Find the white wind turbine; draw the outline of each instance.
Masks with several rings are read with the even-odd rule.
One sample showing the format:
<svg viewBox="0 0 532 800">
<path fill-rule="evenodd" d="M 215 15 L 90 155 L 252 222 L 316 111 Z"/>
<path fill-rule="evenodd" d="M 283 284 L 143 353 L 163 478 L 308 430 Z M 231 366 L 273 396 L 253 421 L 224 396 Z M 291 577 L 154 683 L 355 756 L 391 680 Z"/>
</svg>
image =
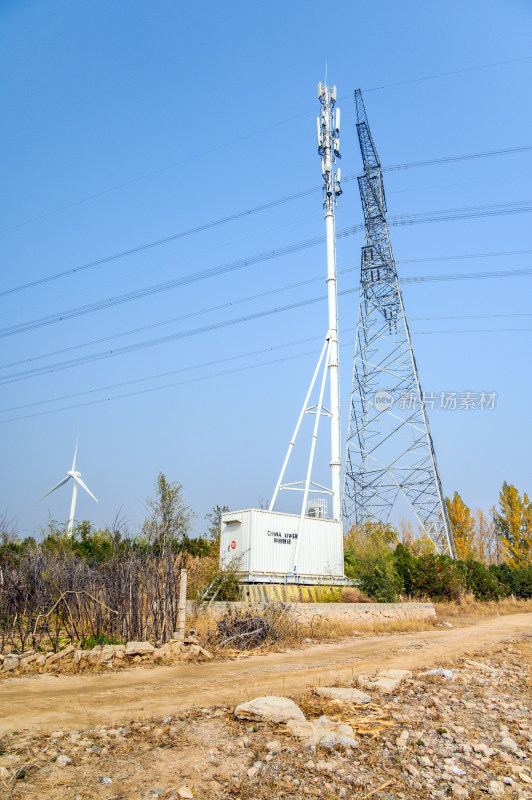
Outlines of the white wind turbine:
<svg viewBox="0 0 532 800">
<path fill-rule="evenodd" d="M 75 514 L 78 484 L 98 503 L 97 499 L 81 479 L 81 473 L 75 469 L 76 460 L 78 445 L 78 441 L 77 439 L 72 467 L 64 478 L 38 500 L 34 505 L 40 502 L 57 489 L 68 482 L 72 478 L 74 482 L 69 520 L 68 524 L 67 533 L 71 535 Z"/>
</svg>

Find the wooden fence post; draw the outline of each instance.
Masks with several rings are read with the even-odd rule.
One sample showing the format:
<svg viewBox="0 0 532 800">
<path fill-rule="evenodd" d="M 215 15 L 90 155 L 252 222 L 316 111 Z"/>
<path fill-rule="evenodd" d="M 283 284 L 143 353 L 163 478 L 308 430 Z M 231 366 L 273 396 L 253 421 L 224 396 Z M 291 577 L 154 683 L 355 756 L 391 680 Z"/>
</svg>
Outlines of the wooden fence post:
<svg viewBox="0 0 532 800">
<path fill-rule="evenodd" d="M 178 613 L 178 624 L 177 637 L 179 641 L 184 641 L 185 635 L 186 600 L 187 590 L 187 570 L 182 568 L 180 575 L 180 587 Z"/>
</svg>

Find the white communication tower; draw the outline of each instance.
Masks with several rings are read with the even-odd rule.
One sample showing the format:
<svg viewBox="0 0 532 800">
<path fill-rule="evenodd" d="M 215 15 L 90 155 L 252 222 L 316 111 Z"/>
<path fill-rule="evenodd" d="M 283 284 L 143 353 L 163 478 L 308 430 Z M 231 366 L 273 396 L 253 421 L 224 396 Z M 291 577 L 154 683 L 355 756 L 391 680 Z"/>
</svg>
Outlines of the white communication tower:
<svg viewBox="0 0 532 800">
<path fill-rule="evenodd" d="M 323 86 L 320 81 L 318 85 L 318 94 L 321 105 L 320 114 L 317 121 L 318 152 L 321 158 L 323 185 L 323 205 L 325 213 L 326 235 L 328 313 L 328 327 L 323 346 L 306 397 L 287 451 L 269 508 L 273 512 L 279 492 L 283 490 L 302 491 L 303 495 L 297 541 L 294 556 L 293 574 L 297 573 L 297 562 L 305 518 L 308 514 L 309 504 L 308 497 L 309 493 L 330 495 L 332 501 L 331 518 L 336 521 L 341 521 L 341 478 L 338 324 L 335 224 L 335 208 L 338 196 L 342 193 L 340 182 L 340 169 L 336 169 L 336 161 L 340 156 L 340 110 L 336 107 L 336 87 Z M 305 414 L 315 414 L 315 419 L 305 480 L 290 483 L 283 483 L 286 470 L 303 418 Z M 319 424 L 322 415 L 330 418 L 330 458 L 331 488 L 312 482 L 312 471 Z M 327 375 L 329 379 L 329 409 L 324 406 L 323 401 Z M 321 370 L 317 403 L 309 404 Z M 323 513 L 323 505 L 320 504 L 320 518 Z M 311 516 L 318 516 L 314 510 Z"/>
</svg>

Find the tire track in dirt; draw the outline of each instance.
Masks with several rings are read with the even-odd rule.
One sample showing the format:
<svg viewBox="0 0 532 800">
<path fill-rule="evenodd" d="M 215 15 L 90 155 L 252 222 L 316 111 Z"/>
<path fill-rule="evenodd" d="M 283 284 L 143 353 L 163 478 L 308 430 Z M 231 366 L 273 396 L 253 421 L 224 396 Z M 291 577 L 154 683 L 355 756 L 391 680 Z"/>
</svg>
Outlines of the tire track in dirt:
<svg viewBox="0 0 532 800">
<path fill-rule="evenodd" d="M 54 676 L 49 674 L 4 679 L 0 684 L 0 731 L 60 728 L 65 730 L 109 724 L 115 721 L 169 715 L 189 707 L 237 703 L 257 695 L 291 693 L 301 690 L 308 684 L 325 684 L 336 679 L 352 680 L 357 674 L 372 672 L 380 668 L 429 668 L 447 660 L 523 634 L 532 635 L 532 613 L 504 616 L 484 617 L 468 627 L 374 637 L 366 639 L 355 638 L 338 642 L 315 645 L 302 650 L 251 656 L 245 659 L 222 662 L 180 664 L 105 673 Z"/>
</svg>

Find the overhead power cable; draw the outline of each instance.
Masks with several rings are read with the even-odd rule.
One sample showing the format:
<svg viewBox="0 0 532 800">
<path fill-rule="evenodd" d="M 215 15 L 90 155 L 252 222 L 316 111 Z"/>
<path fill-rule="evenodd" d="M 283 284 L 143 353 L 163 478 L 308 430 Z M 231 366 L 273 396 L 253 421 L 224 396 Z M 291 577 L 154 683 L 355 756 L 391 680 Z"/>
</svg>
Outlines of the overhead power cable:
<svg viewBox="0 0 532 800">
<path fill-rule="evenodd" d="M 11 294 L 52 281 L 82 272 L 91 268 L 142 252 L 212 228 L 230 222 L 237 220 L 291 201 L 321 190 L 321 187 L 313 187 L 285 197 L 209 222 L 132 248 L 59 272 L 7 289 L 0 291 L 0 297 Z"/>
<path fill-rule="evenodd" d="M 293 253 L 321 244 L 325 240 L 322 235 L 221 265 L 201 272 L 194 272 L 184 276 L 110 298 L 108 298 L 0 329 L 0 338 L 6 337 L 29 331 L 149 296 L 250 266 Z M 519 201 L 519 202 L 440 210 L 415 214 L 396 215 L 389 220 L 389 226 L 401 226 L 444 221 L 454 221 L 475 218 L 526 213 L 532 212 L 532 201 Z M 345 238 L 363 229 L 362 223 L 337 231 L 337 239 Z"/>
<path fill-rule="evenodd" d="M 209 361 L 137 378 L 96 388 L 72 393 L 44 400 L 40 400 L 4 409 L 0 409 L 0 413 L 7 413 L 54 402 L 67 400 L 103 391 L 121 388 L 151 380 L 155 380 L 190 371 L 255 356 L 302 344 L 306 344 L 312 341 L 321 341 L 323 337 L 310 337 L 298 340 L 247 352 L 223 358 L 219 358 Z"/>
<path fill-rule="evenodd" d="M 310 355 L 315 355 L 315 351 L 310 351 L 282 358 L 276 358 L 269 361 L 244 366 L 204 376 L 200 376 L 155 387 L 151 387 L 136 390 L 111 397 L 97 399 L 60 408 L 30 414 L 4 420 L 0 420 L 0 424 L 58 412 L 92 405 L 113 400 L 116 400 L 182 385 L 220 377 L 269 365 L 276 364 Z"/>
<path fill-rule="evenodd" d="M 0 234 L 10 231 L 69 209 L 109 194 L 177 167 L 211 154 L 220 150 L 281 126 L 314 112 L 307 111 L 288 117 L 284 117 L 276 122 L 207 149 L 175 162 L 166 165 L 101 191 L 85 197 L 39 215 L 15 224 L 0 230 Z"/>
<path fill-rule="evenodd" d="M 61 412 L 88 406 L 162 390 L 188 384 L 221 377 L 266 366 L 275 365 L 307 356 L 315 355 L 315 350 L 302 353 L 244 366 L 211 374 L 151 387 L 131 391 L 110 397 L 105 397 L 58 408 L 0 420 L 0 424 Z M 513 331 L 526 332 L 532 332 L 532 328 L 500 328 L 481 330 L 477 329 L 440 331 L 411 331 L 415 334 L 464 333 L 497 333 Z M 353 347 L 353 343 L 344 343 L 341 347 Z M 67 395 L 64 399 L 71 397 Z M 94 391 L 102 391 L 102 389 Z"/>
<path fill-rule="evenodd" d="M 167 281 L 110 298 L 97 301 L 9 327 L 0 330 L 0 338 L 31 330 L 104 309 L 163 292 L 176 288 L 260 263 L 318 245 L 325 240 L 322 235 L 315 237 L 224 264 L 199 272 L 193 272 L 175 279 Z M 349 232 L 339 232 L 338 237 L 351 233 L 352 229 L 345 229 Z M 359 229 L 363 226 L 355 226 Z"/>
<path fill-rule="evenodd" d="M 309 337 L 302 339 L 226 357 L 149 375 L 94 388 L 61 395 L 43 400 L 37 400 L 32 402 L 0 409 L 0 414 L 11 413 L 17 411 L 63 401 L 146 382 L 152 380 L 156 380 L 178 374 L 217 365 L 284 349 L 313 341 L 321 341 L 321 337 Z M 503 313 L 505 314 L 459 315 L 423 317 L 412 317 L 411 321 L 426 321 L 433 322 L 440 319 L 475 319 L 498 318 L 531 317 L 532 313 Z M 529 330 L 520 328 L 505 328 L 501 329 L 467 329 L 467 332 L 487 332 Z M 434 331 L 412 331 L 416 334 L 460 333 L 465 331 L 450 330 L 446 331 L 432 330 Z M 343 334 L 356 331 L 352 328 L 342 330 Z M 345 343 L 342 347 L 352 346 L 353 343 Z"/>
<path fill-rule="evenodd" d="M 315 113 L 315 109 L 310 109 L 290 117 L 284 117 L 280 120 L 264 127 L 209 148 L 201 152 L 163 166 L 100 191 L 12 225 L 0 230 L 0 234 L 13 230 L 107 195 L 136 183 L 165 172 L 243 141 L 291 122 L 295 120 Z M 410 84 L 433 80 L 465 73 L 531 60 L 532 56 L 526 56 L 440 73 L 363 89 L 367 93 Z M 349 98 L 353 95 L 350 93 L 339 98 L 340 101 Z"/>
<path fill-rule="evenodd" d="M 0 386 L 44 374 L 61 370 L 163 344 L 180 339 L 264 317 L 313 304 L 326 299 L 325 295 L 317 297 L 312 298 L 233 319 L 219 322 L 171 335 L 134 343 L 124 347 L 93 354 L 21 371 L 3 376 L 0 380 Z M 435 281 L 464 280 L 502 278 L 525 277 L 532 276 L 532 268 L 475 273 L 459 273 L 452 275 L 413 276 L 400 279 L 400 283 L 421 283 Z M 350 294 L 359 290 L 359 286 L 338 292 L 339 296 Z"/>
<path fill-rule="evenodd" d="M 308 279 L 227 302 L 166 319 L 124 331 L 66 347 L 53 351 L 17 360 L 0 365 L 1 370 L 32 363 L 46 358 L 50 358 L 81 349 L 101 344 L 135 334 L 141 333 L 198 316 L 232 307 L 241 304 L 315 283 L 323 281 L 323 274 Z M 485 258 L 531 254 L 532 249 L 526 250 L 500 251 L 410 259 L 397 260 L 395 264 L 423 263 L 478 258 Z M 338 275 L 343 275 L 359 270 L 358 264 L 357 266 L 338 270 Z M 420 280 L 425 276 L 419 276 Z"/>
<path fill-rule="evenodd" d="M 528 277 L 532 275 L 532 268 L 526 268 L 522 269 L 502 270 L 486 272 L 479 272 L 461 273 L 437 275 L 423 276 L 413 276 L 402 278 L 398 281 L 403 284 L 415 284 L 429 282 L 441 282 L 459 280 L 492 279 L 522 277 Z"/>
<path fill-rule="evenodd" d="M 479 329 L 471 328 L 469 329 L 450 329 L 444 330 L 422 331 L 412 331 L 417 335 L 426 335 L 449 334 L 480 333 L 522 332 L 528 332 L 532 331 L 532 328 L 507 328 Z"/>
<path fill-rule="evenodd" d="M 506 155 L 532 150 L 532 145 L 523 145 L 514 147 L 485 151 L 454 156 L 450 156 L 403 163 L 381 167 L 382 171 L 393 171 L 435 165 L 445 163 L 484 158 L 486 157 Z"/>
<path fill-rule="evenodd" d="M 427 81 L 438 79 L 480 70 L 520 62 L 531 60 L 532 56 L 526 56 L 507 60 L 499 61 L 481 65 L 444 72 L 422 77 L 391 83 L 363 90 L 364 93 L 372 92 Z"/>
<path fill-rule="evenodd" d="M 116 334 L 110 335 L 43 354 L 0 365 L 1 370 L 25 364 L 52 357 L 83 348 L 100 344 L 131 335 L 189 319 L 195 317 L 232 307 L 286 291 L 305 286 L 323 280 L 323 275 L 321 275 L 292 284 L 223 303 L 146 325 Z M 353 271 L 355 267 L 337 272 L 341 274 Z"/>
<path fill-rule="evenodd" d="M 322 186 L 315 186 L 257 206 L 175 233 L 92 261 L 11 287 L 0 291 L 0 297 L 5 296 L 38 286 L 53 281 L 81 273 L 89 269 L 127 257 L 192 235 L 275 207 L 321 191 Z M 457 161 L 504 155 L 532 150 L 532 144 L 514 147 L 441 158 L 415 162 L 410 162 L 382 167 L 383 171 L 388 171 L 413 168 Z M 359 173 L 353 173 L 343 177 L 344 184 L 357 178 Z"/>
<path fill-rule="evenodd" d="M 105 351 L 60 362 L 51 365 L 47 365 L 9 374 L 0 379 L 1 385 L 40 375 L 46 373 L 53 372 L 118 355 L 134 352 L 143 349 L 164 344 L 181 339 L 246 322 L 309 305 L 322 301 L 326 298 L 321 294 L 320 296 L 274 308 L 269 309 L 229 320 L 224 320 L 204 326 L 180 332 L 166 336 L 134 343 L 114 350 Z M 353 293 L 357 289 L 351 288 L 338 293 L 343 295 Z"/>
<path fill-rule="evenodd" d="M 471 319 L 513 318 L 520 317 L 531 317 L 532 313 L 510 312 L 512 313 L 481 314 L 448 315 L 425 317 L 410 317 L 411 321 L 425 321 L 446 320 Z"/>
</svg>

